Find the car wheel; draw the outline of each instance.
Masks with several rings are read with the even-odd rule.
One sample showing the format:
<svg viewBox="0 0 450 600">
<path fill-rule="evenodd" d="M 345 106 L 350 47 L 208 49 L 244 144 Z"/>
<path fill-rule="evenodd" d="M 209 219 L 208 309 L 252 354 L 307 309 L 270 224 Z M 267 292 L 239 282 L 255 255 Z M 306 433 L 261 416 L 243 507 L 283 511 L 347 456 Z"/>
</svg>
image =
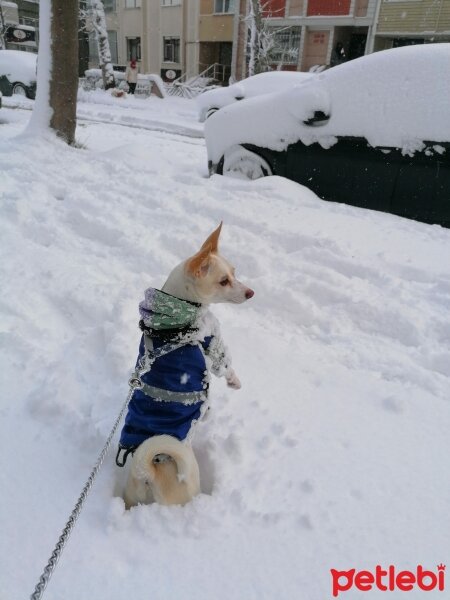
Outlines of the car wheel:
<svg viewBox="0 0 450 600">
<path fill-rule="evenodd" d="M 15 83 L 13 86 L 13 94 L 15 94 L 26 97 L 27 95 L 26 90 L 24 85 L 20 83 Z"/>
<path fill-rule="evenodd" d="M 229 175 L 240 178 L 252 180 L 258 179 L 262 177 L 273 175 L 272 169 L 268 162 L 262 157 L 255 153 L 241 146 L 235 146 L 226 151 L 222 161 L 222 175 Z"/>
</svg>

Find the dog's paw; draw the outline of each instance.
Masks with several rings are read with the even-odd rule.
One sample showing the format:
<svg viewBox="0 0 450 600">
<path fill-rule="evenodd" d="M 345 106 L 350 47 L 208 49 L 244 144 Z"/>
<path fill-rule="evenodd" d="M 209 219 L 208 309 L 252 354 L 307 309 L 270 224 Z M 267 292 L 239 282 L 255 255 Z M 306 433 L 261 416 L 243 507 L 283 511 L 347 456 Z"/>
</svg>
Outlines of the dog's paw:
<svg viewBox="0 0 450 600">
<path fill-rule="evenodd" d="M 226 376 L 227 385 L 231 388 L 237 390 L 241 388 L 241 383 L 235 372 L 231 369 L 229 373 Z"/>
</svg>

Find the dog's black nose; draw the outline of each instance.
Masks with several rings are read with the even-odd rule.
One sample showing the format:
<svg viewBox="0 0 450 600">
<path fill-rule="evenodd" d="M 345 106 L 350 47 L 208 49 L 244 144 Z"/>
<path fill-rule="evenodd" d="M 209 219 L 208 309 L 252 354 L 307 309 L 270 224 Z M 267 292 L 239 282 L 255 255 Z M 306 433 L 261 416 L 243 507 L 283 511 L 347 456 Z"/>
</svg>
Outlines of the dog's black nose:
<svg viewBox="0 0 450 600">
<path fill-rule="evenodd" d="M 246 299 L 251 299 L 254 295 L 254 291 L 250 289 L 247 289 L 246 293 L 245 294 Z"/>
</svg>

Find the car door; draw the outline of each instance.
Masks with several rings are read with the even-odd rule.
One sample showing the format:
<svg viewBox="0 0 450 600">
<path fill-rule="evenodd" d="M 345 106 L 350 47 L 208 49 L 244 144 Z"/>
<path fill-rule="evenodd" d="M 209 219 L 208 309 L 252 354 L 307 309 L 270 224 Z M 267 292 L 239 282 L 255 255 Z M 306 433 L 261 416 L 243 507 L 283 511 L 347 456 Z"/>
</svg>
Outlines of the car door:
<svg viewBox="0 0 450 600">
<path fill-rule="evenodd" d="M 398 168 L 397 157 L 391 153 L 390 149 L 371 148 L 364 138 L 342 137 L 330 148 L 324 149 L 317 143 L 306 146 L 300 142 L 289 147 L 287 153 L 286 176 L 308 187 L 320 197 L 327 200 L 345 203 L 360 207 L 389 212 Z"/>
<path fill-rule="evenodd" d="M 400 156 L 398 174 L 392 204 L 392 212 L 402 216 L 430 223 L 450 224 L 450 144 L 445 144 L 440 146 L 445 152 L 435 152 L 431 145 L 427 144 L 425 150 L 420 152 L 415 152 L 413 156 Z M 446 152 L 444 146 L 448 146 Z"/>
</svg>

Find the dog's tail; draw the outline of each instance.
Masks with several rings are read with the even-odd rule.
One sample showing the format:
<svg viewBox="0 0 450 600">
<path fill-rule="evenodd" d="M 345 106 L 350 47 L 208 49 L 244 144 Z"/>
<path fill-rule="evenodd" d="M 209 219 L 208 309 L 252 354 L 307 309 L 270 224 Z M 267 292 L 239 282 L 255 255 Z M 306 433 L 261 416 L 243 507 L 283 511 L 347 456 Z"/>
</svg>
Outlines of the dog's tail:
<svg viewBox="0 0 450 600">
<path fill-rule="evenodd" d="M 179 482 L 185 481 L 189 478 L 199 479 L 198 466 L 192 449 L 190 445 L 180 442 L 177 438 L 167 435 L 162 435 L 149 438 L 138 447 L 135 458 L 136 462 L 136 470 L 139 471 L 139 466 L 145 470 L 145 476 L 153 480 L 156 478 L 157 474 L 158 455 L 161 455 L 161 462 L 167 457 L 171 458 L 176 462 Z M 139 477 L 140 473 L 135 473 Z"/>
</svg>

